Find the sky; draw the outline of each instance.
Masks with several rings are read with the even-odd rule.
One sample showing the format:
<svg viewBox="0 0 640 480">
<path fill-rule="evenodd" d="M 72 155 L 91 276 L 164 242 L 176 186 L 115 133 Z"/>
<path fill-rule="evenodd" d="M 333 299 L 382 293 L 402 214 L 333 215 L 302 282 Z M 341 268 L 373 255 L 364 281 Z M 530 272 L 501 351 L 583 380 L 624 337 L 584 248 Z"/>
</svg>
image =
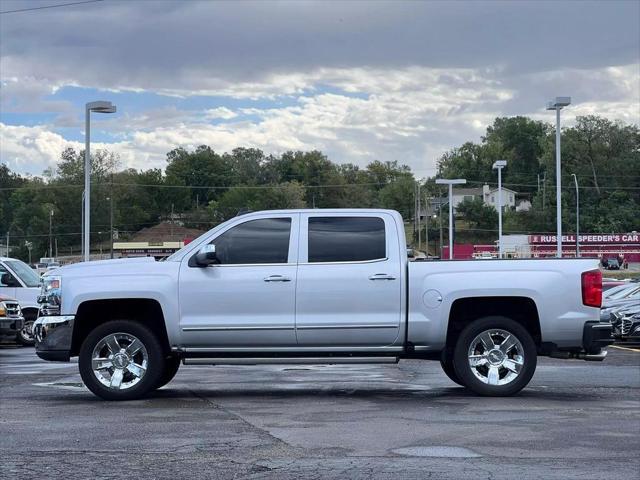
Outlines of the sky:
<svg viewBox="0 0 640 480">
<path fill-rule="evenodd" d="M 109 0 L 16 12 L 10 11 L 69 3 L 75 0 L 3 0 L 0 4 L 0 124 L 0 161 L 21 174 L 39 175 L 56 164 L 64 147 L 84 148 L 84 104 L 93 100 L 109 100 L 117 105 L 117 114 L 92 114 L 91 146 L 117 152 L 122 166 L 141 169 L 166 167 L 166 152 L 180 146 L 190 149 L 205 143 L 220 153 L 238 147 L 256 147 L 274 155 L 289 150 L 322 150 L 333 161 L 364 166 L 373 160 L 396 161 L 409 165 L 418 177 L 433 176 L 439 156 L 467 141 L 479 141 L 495 117 L 523 115 L 553 123 L 555 115 L 544 107 L 554 96 L 572 96 L 573 104 L 563 111 L 563 125 L 571 125 L 579 115 L 596 114 L 634 124 L 640 124 L 640 1 L 437 2 L 331 1 L 141 1 Z"/>
</svg>

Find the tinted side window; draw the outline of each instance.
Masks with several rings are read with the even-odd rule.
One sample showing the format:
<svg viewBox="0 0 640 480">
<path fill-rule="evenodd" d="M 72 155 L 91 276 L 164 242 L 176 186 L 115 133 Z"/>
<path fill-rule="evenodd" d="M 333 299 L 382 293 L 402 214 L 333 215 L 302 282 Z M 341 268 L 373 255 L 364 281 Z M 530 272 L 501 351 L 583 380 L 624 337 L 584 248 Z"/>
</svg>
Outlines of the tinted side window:
<svg viewBox="0 0 640 480">
<path fill-rule="evenodd" d="M 291 218 L 272 218 L 247 221 L 228 230 L 211 242 L 216 246 L 216 254 L 221 264 L 250 264 L 287 263 L 288 257 L 291 223 Z"/>
<path fill-rule="evenodd" d="M 384 223 L 383 219 L 375 217 L 309 217 L 308 245 L 308 256 L 309 262 L 362 261 L 386 258 L 386 240 Z"/>
</svg>

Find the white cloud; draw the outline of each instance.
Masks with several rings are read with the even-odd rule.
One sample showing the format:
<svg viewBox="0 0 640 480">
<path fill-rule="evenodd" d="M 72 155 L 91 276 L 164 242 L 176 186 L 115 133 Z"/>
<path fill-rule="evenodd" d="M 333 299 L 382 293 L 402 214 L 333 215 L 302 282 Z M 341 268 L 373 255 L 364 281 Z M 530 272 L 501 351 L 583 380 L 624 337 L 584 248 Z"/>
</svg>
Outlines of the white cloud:
<svg viewBox="0 0 640 480">
<path fill-rule="evenodd" d="M 206 143 L 217 151 L 228 151 L 239 146 L 260 148 L 269 154 L 294 149 L 320 149 L 333 160 L 364 165 L 373 160 L 396 160 L 409 165 L 420 176 L 433 175 L 436 161 L 442 153 L 469 140 L 477 142 L 496 116 L 525 115 L 548 121 L 553 120 L 543 107 L 545 100 L 556 94 L 575 93 L 573 105 L 564 111 L 565 126 L 571 124 L 575 116 L 594 113 L 632 123 L 639 123 L 640 92 L 634 88 L 636 65 L 587 70 L 575 69 L 511 76 L 502 71 L 481 69 L 444 69 L 417 67 L 402 69 L 359 68 L 322 69 L 306 74 L 295 74 L 289 82 L 300 87 L 301 94 L 292 97 L 294 105 L 278 106 L 278 102 L 263 102 L 269 107 L 232 109 L 224 106 L 182 111 L 174 106 L 153 109 L 129 116 L 126 105 L 118 105 L 124 116 L 100 120 L 100 128 L 120 141 L 93 145 L 117 152 L 124 166 L 138 168 L 165 167 L 166 152 L 179 146 L 190 148 Z M 1 132 L 0 158 L 17 171 L 38 174 L 46 167 L 54 165 L 66 145 L 82 148 L 78 142 L 69 142 L 46 126 L 29 127 L 4 125 Z M 280 83 L 268 87 L 266 91 L 278 90 Z M 238 84 L 238 89 L 248 87 Z"/>
</svg>

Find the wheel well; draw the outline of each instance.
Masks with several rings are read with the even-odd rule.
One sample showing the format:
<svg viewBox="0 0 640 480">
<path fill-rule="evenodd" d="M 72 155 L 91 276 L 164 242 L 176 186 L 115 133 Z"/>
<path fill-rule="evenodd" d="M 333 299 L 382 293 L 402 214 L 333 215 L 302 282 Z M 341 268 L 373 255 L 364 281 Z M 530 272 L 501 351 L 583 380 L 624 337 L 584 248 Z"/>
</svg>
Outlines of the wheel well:
<svg viewBox="0 0 640 480">
<path fill-rule="evenodd" d="M 164 317 L 161 306 L 156 300 L 148 299 L 111 299 L 107 300 L 84 301 L 79 307 L 75 319 L 71 350 L 71 356 L 78 355 L 82 343 L 91 331 L 99 325 L 112 320 L 130 320 L 138 322 L 148 327 L 157 335 L 167 355 L 170 349 Z"/>
<path fill-rule="evenodd" d="M 37 318 L 39 309 L 35 307 L 26 307 L 22 309 L 23 315 L 24 316 L 26 320 L 34 320 Z"/>
<path fill-rule="evenodd" d="M 538 348 L 541 344 L 541 334 L 539 317 L 536 305 L 532 299 L 525 297 L 475 297 L 459 299 L 454 302 L 450 311 L 447 334 L 447 350 L 453 349 L 460 332 L 470 323 L 478 319 L 489 316 L 502 316 L 510 318 L 524 326 L 531 335 Z"/>
</svg>

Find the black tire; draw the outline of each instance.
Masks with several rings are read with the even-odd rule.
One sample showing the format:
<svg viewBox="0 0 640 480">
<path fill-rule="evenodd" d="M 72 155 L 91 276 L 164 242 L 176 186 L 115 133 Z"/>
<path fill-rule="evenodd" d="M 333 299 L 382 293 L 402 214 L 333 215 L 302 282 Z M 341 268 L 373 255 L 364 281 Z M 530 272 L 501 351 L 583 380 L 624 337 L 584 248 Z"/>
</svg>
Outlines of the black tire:
<svg viewBox="0 0 640 480">
<path fill-rule="evenodd" d="M 82 344 L 79 355 L 79 366 L 80 374 L 85 385 L 96 395 L 106 400 L 132 400 L 141 398 L 148 393 L 156 388 L 165 370 L 165 354 L 158 338 L 145 326 L 135 321 L 121 320 L 115 320 L 102 324 L 91 331 Z M 117 389 L 106 386 L 99 380 L 92 367 L 92 353 L 102 340 L 110 336 L 112 334 L 121 334 L 133 336 L 142 343 L 148 357 L 146 369 L 136 384 L 126 389 Z M 124 375 L 132 375 L 124 368 Z M 108 375 L 110 370 L 105 369 Z"/>
<path fill-rule="evenodd" d="M 447 355 L 443 352 L 440 362 L 442 369 L 448 378 L 455 383 L 461 386 L 464 386 L 464 384 L 457 374 L 453 363 L 453 359 L 451 358 L 451 354 Z"/>
<path fill-rule="evenodd" d="M 525 387 L 531 379 L 535 371 L 537 363 L 537 349 L 532 337 L 523 326 L 511 319 L 505 317 L 493 316 L 482 318 L 473 322 L 463 329 L 456 344 L 454 352 L 454 367 L 458 376 L 465 386 L 476 394 L 484 396 L 507 396 L 514 395 Z M 482 378 L 482 369 L 489 370 L 489 366 L 494 366 L 494 364 L 487 363 L 483 366 L 472 368 L 469 362 L 469 350 L 479 335 L 493 330 L 505 332 L 519 341 L 519 346 L 512 348 L 503 358 L 508 361 L 516 357 L 517 350 L 521 347 L 523 356 L 517 359 L 520 366 L 515 378 L 502 385 L 484 383 L 473 371 L 477 371 Z M 500 372 L 498 378 L 499 382 L 506 380 L 511 371 L 503 366 L 494 367 Z M 499 361 L 499 359 L 488 355 L 486 361 Z M 494 345 L 493 349 L 487 351 L 500 350 L 499 355 L 502 350 L 500 345 Z M 500 333 L 493 337 L 494 341 L 500 340 Z M 486 352 L 482 351 L 478 357 Z M 502 343 L 507 342 L 505 337 Z M 489 373 L 485 375 L 489 379 Z"/>
<path fill-rule="evenodd" d="M 38 313 L 39 312 L 35 311 L 28 310 L 23 313 L 24 315 L 24 323 L 23 327 L 16 335 L 16 342 L 24 346 L 31 346 L 35 345 L 35 339 L 32 333 L 33 324 L 37 318 Z"/>
<path fill-rule="evenodd" d="M 158 389 L 164 386 L 170 382 L 174 378 L 177 373 L 181 363 L 181 359 L 178 357 L 168 357 L 165 361 L 165 368 L 163 373 L 156 387 L 154 388 Z"/>
</svg>

